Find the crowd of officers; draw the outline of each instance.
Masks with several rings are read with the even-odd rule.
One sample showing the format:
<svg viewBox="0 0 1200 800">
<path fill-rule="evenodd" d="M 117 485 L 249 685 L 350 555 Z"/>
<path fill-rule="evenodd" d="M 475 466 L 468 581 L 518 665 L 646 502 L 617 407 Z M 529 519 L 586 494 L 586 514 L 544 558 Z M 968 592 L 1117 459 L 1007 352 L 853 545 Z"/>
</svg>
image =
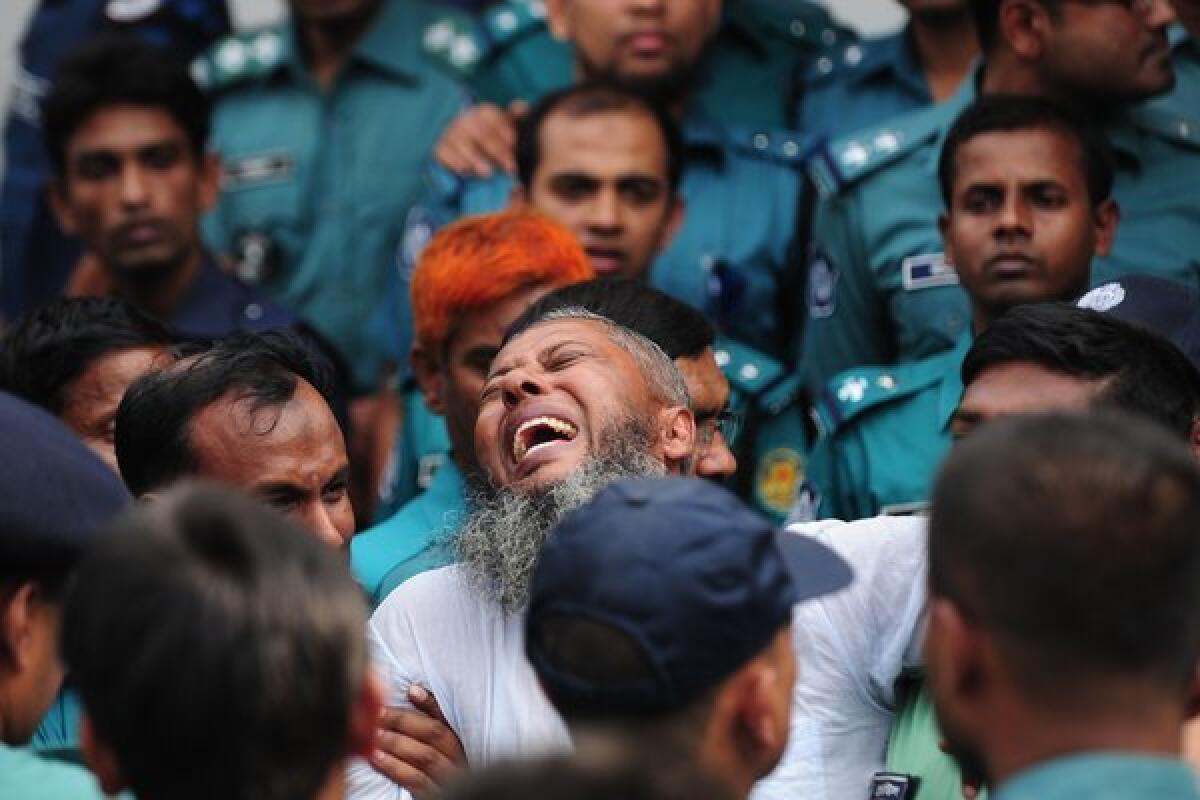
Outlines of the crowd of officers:
<svg viewBox="0 0 1200 800">
<path fill-rule="evenodd" d="M 1200 444 L 1200 7 L 1192 0 L 902 0 L 908 20 L 894 35 L 863 37 L 808 0 L 291 0 L 279 26 L 237 32 L 219 0 L 44 0 L 26 30 L 7 124 L 0 224 L 0 390 L 55 416 L 93 455 L 57 444 L 13 473 L 11 490 L 50 511 L 0 512 L 12 527 L 0 533 L 0 598 L 9 601 L 0 665 L 19 663 L 22 557 L 47 584 L 78 686 L 40 683 L 46 704 L 0 718 L 2 741 L 61 754 L 81 745 L 102 789 L 179 798 L 150 744 L 106 716 L 145 701 L 146 667 L 121 673 L 86 644 L 130 635 L 85 612 L 112 591 L 157 596 L 183 638 L 141 641 L 147 660 L 199 633 L 186 619 L 200 608 L 244 635 L 259 624 L 299 638 L 270 668 L 335 641 L 353 654 L 350 676 L 314 659 L 327 680 L 348 682 L 327 755 L 295 745 L 325 771 L 298 790 L 260 784 L 248 796 L 306 798 L 314 786 L 362 800 L 431 792 L 461 768 L 578 745 L 578 761 L 549 758 L 463 786 L 463 798 L 563 782 L 564 795 L 953 798 L 998 788 L 1004 797 L 1195 797 L 1194 779 L 1170 760 L 1191 707 L 1200 610 L 1183 588 L 1200 561 L 1180 532 L 1200 501 L 1190 453 Z M 319 645 L 279 607 L 255 595 L 294 590 L 269 562 L 293 559 L 338 598 Z M 140 588 L 136 572 L 157 554 L 211 573 L 263 616 L 166 599 L 192 572 Z M 467 535 L 499 497 L 529 506 L 533 551 L 472 550 Z M 587 748 L 600 703 L 619 712 L 628 737 L 669 740 L 672 785 L 648 757 Z M 643 647 L 654 676 L 622 664 L 614 639 L 553 623 L 552 607 L 591 611 Z M 3 394 L 15 454 L 58 436 L 48 420 Z M 87 546 L 126 494 L 161 507 L 122 518 L 129 550 Z M 1162 764 L 1100 759 L 1030 776 L 1031 765 L 1071 750 L 1156 753 Z M 364 610 L 343 597 L 345 559 L 373 612 L 367 638 L 384 686 L 367 677 Z M 24 783 L 93 798 L 94 785 L 37 765 Z M 758 592 L 731 607 L 712 576 L 742 557 L 740 579 Z M 293 519 L 287 524 L 221 489 L 175 487 L 191 477 L 239 488 Z M 332 547 L 340 560 L 287 544 L 294 522 Z M 200 685 L 223 654 L 211 641 L 195 670 L 162 660 Z M 247 701 L 246 739 L 272 720 L 272 701 Z M 647 554 L 614 531 L 680 538 Z M 609 483 L 560 499 L 597 462 Z M 620 570 L 632 558 L 662 580 L 658 593 Z M 1069 542 L 1106 520 L 1113 524 L 1094 548 Z M 279 534 L 261 552 L 244 531 L 256 523 Z M 1015 423 L 992 420 L 1022 412 L 1073 412 Z M 93 472 L 92 455 L 122 478 L 115 488 Z M 1113 692 L 1095 716 L 1083 690 Z M 187 719 L 205 717 L 199 701 L 170 709 Z M 469 645 L 447 636 L 457 624 L 478 634 Z M 78 593 L 63 588 L 85 551 Z M 585 529 L 608 544 L 570 544 Z M 272 759 L 250 747 L 244 767 Z"/>
</svg>

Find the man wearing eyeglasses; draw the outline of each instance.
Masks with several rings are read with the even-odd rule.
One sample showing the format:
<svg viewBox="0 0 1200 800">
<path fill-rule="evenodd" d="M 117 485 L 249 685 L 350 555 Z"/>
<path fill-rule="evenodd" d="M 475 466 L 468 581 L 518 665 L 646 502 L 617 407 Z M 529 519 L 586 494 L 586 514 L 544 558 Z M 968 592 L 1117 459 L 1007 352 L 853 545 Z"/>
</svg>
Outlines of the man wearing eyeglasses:
<svg viewBox="0 0 1200 800">
<path fill-rule="evenodd" d="M 1167 0 L 978 0 L 972 4 L 984 59 L 955 96 L 944 104 L 841 139 L 811 163 L 810 172 L 821 196 L 812 225 L 807 298 L 808 316 L 800 368 L 814 390 L 841 371 L 862 363 L 904 363 L 950 349 L 972 322 L 967 298 L 943 249 L 936 222 L 941 203 L 933 173 L 938 151 L 953 120 L 978 96 L 992 94 L 1036 95 L 1080 106 L 1101 122 L 1116 154 L 1115 199 L 1123 211 L 1122 230 L 1109 255 L 1096 260 L 1091 283 L 1099 286 L 1127 273 L 1145 273 L 1200 287 L 1200 224 L 1192 189 L 1200 179 L 1200 106 L 1188 101 L 1200 83 L 1200 61 L 1193 41 L 1172 25 L 1176 17 Z"/>
</svg>

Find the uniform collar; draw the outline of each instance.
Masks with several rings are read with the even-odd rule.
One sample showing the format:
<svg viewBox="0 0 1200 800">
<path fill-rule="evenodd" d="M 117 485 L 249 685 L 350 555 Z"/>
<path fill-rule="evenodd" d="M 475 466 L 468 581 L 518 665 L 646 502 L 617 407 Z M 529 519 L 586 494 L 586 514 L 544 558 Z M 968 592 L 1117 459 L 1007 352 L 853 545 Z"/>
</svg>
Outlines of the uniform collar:
<svg viewBox="0 0 1200 800">
<path fill-rule="evenodd" d="M 1176 759 L 1112 752 L 1096 752 L 1058 758 L 1033 767 L 1018 774 L 1000 786 L 993 794 L 994 800 L 1051 800 L 1082 797 L 1089 798 L 1151 797 L 1173 800 L 1198 797 L 1197 778 L 1183 762 Z"/>
<path fill-rule="evenodd" d="M 721 22 L 716 36 L 740 43 L 757 57 L 763 59 L 769 58 L 771 54 L 770 49 L 763 33 L 753 22 L 749 15 L 749 3 L 741 2 L 731 2 L 725 4 Z"/>
<path fill-rule="evenodd" d="M 416 13 L 419 9 L 407 0 L 382 0 L 375 19 L 356 44 L 348 61 L 356 62 L 415 83 L 420 79 L 423 49 L 418 30 L 421 26 L 421 17 Z M 298 28 L 293 22 L 288 25 L 287 35 L 282 37 L 279 65 L 299 74 L 308 75 L 309 71 L 302 57 Z"/>
<path fill-rule="evenodd" d="M 851 45 L 846 49 L 857 47 L 862 59 L 849 75 L 846 81 L 854 86 L 879 78 L 891 76 L 911 90 L 932 101 L 932 96 L 912 43 L 911 23 L 896 33 Z"/>
<path fill-rule="evenodd" d="M 960 336 L 952 349 L 944 354 L 945 374 L 940 384 L 937 408 L 939 430 L 944 431 L 948 430 L 951 419 L 961 400 L 964 389 L 961 376 L 962 363 L 973 342 L 973 334 L 969 326 Z"/>
</svg>

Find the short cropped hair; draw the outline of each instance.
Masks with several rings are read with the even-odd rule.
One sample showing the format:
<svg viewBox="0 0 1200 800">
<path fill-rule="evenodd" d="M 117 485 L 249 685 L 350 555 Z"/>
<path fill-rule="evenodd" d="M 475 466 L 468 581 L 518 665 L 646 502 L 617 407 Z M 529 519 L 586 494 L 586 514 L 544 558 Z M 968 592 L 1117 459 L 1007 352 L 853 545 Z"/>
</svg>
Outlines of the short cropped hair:
<svg viewBox="0 0 1200 800">
<path fill-rule="evenodd" d="M 658 101 L 605 79 L 598 79 L 580 83 L 548 94 L 533 106 L 517 123 L 516 157 L 518 182 L 528 191 L 532 186 L 535 174 L 541 162 L 541 132 L 547 118 L 556 112 L 577 119 L 615 112 L 638 113 L 647 115 L 653 120 L 662 137 L 665 151 L 668 188 L 672 195 L 677 193 L 682 176 L 684 163 L 684 146 L 680 128 L 671 115 Z"/>
<path fill-rule="evenodd" d="M 1081 414 L 1016 415 L 989 424 L 954 448 L 934 488 L 929 539 L 929 581 L 932 594 L 950 599 L 972 623 L 991 632 L 1016 679 L 1032 699 L 1062 708 L 1084 701 L 1075 687 L 1087 694 L 1087 702 L 1105 703 L 1097 684 L 1115 680 L 1146 680 L 1180 698 L 1192 681 L 1200 647 L 1200 545 L 1195 527 L 1200 515 L 1200 467 L 1187 447 L 1155 423 L 1117 412 Z"/>
<path fill-rule="evenodd" d="M 1035 304 L 1014 308 L 997 319 L 976 340 L 963 361 L 961 377 L 967 387 L 986 370 L 1001 365 L 1024 362 L 1076 378 L 1104 382 L 1093 404 L 1147 417 L 1187 440 L 1200 413 L 1200 374 L 1186 356 L 1170 342 L 1146 328 L 1101 313 L 1064 304 Z"/>
<path fill-rule="evenodd" d="M 282 407 L 293 398 L 299 380 L 305 380 L 331 405 L 329 363 L 289 330 L 274 330 L 257 333 L 236 333 L 214 342 L 210 348 L 167 369 L 142 376 L 128 388 L 117 411 L 115 427 L 115 449 L 121 475 L 135 497 L 163 488 L 196 472 L 199 464 L 191 446 L 191 422 L 205 408 L 231 392 L 252 402 L 253 411 Z"/>
<path fill-rule="evenodd" d="M 168 51 L 130 36 L 104 35 L 91 40 L 72 53 L 59 67 L 42 106 L 43 140 L 61 181 L 65 181 L 68 174 L 66 155 L 71 136 L 96 112 L 115 106 L 136 106 L 161 110 L 170 115 L 185 133 L 194 159 L 199 163 L 204 157 L 210 130 L 211 101 L 197 86 L 189 74 L 187 63 Z"/>
<path fill-rule="evenodd" d="M 1113 157 L 1107 141 L 1101 130 L 1084 115 L 1064 103 L 1040 97 L 1013 95 L 983 95 L 961 113 L 950 128 L 939 157 L 938 178 L 945 208 L 951 209 L 958 166 L 957 159 L 959 151 L 972 139 L 989 133 L 1046 130 L 1064 135 L 1076 143 L 1080 159 L 1079 166 L 1086 180 L 1091 204 L 1095 207 L 1110 198 L 1114 179 Z"/>
<path fill-rule="evenodd" d="M 610 340 L 628 352 L 635 362 L 653 397 L 667 405 L 691 408 L 690 396 L 682 374 L 671 358 L 655 343 L 648 338 L 607 318 L 581 307 L 575 306 L 552 309 L 536 318 L 526 315 L 521 318 L 521 326 L 514 324 L 506 333 L 504 345 L 525 331 L 542 324 L 564 320 L 587 320 L 600 323 L 604 328 Z"/>
<path fill-rule="evenodd" d="M 275 512 L 230 489 L 183 485 L 127 515 L 89 550 L 68 593 L 63 620 L 63 652 L 98 738 L 113 750 L 127 786 L 142 800 L 292 800 L 315 797 L 346 753 L 352 709 L 367 676 L 366 604 L 342 557 Z"/>
<path fill-rule="evenodd" d="M 30 311 L 15 322 L 0 341 L 0 389 L 20 397 L 59 417 L 65 410 L 72 384 L 97 360 L 110 354 L 134 348 L 171 347 L 174 338 L 162 323 L 125 301 L 114 298 L 67 298 L 53 301 Z"/>
<path fill-rule="evenodd" d="M 513 328 L 524 328 L 526 319 L 537 319 L 554 310 L 572 307 L 582 308 L 646 337 L 657 345 L 672 359 L 697 357 L 715 343 L 715 330 L 706 317 L 695 308 L 639 281 L 623 279 L 599 279 L 571 285 L 551 292 L 536 302 L 513 324 Z"/>
<path fill-rule="evenodd" d="M 488 307 L 520 289 L 542 283 L 555 287 L 592 278 L 594 273 L 589 260 L 575 236 L 564 227 L 542 215 L 526 210 L 512 210 L 464 218 L 439 231 L 421 254 L 411 277 L 411 299 L 416 340 L 427 346 L 441 347 L 453 336 L 457 315 Z"/>
</svg>

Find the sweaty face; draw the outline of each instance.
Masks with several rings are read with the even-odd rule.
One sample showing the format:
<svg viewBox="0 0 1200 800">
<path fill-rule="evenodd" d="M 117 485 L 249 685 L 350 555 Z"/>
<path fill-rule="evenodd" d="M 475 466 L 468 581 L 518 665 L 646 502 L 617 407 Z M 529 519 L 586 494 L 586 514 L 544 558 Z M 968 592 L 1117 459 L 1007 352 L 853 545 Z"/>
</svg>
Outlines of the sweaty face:
<svg viewBox="0 0 1200 800">
<path fill-rule="evenodd" d="M 69 387 L 61 417 L 64 424 L 70 429 L 111 468 L 119 474 L 114 448 L 114 425 L 117 408 L 128 386 L 144 374 L 167 366 L 171 359 L 166 350 L 156 347 L 139 347 L 115 351 L 95 359 Z"/>
<path fill-rule="evenodd" d="M 65 183 L 55 191 L 55 206 L 64 228 L 76 235 L 111 270 L 131 277 L 168 272 L 199 252 L 198 219 L 215 199 L 216 181 L 215 171 L 196 161 L 186 134 L 170 114 L 162 110 L 135 106 L 112 106 L 93 113 L 70 138 L 67 145 Z"/>
<path fill-rule="evenodd" d="M 1001 416 L 1012 414 L 1080 410 L 1087 409 L 1104 386 L 1104 381 L 1086 380 L 1050 370 L 1032 363 L 1014 362 L 995 366 L 980 373 L 972 383 L 966 387 L 958 408 L 952 419 L 951 430 L 955 440 L 964 437 L 986 422 Z"/>
<path fill-rule="evenodd" d="M 1113 229 L 1091 203 L 1077 143 L 1052 129 L 980 134 L 964 143 L 957 153 L 957 170 L 949 212 L 941 224 L 947 253 L 974 304 L 993 317 L 1018 304 L 1072 299 L 1086 289 L 1093 257 L 1107 252 Z"/>
<path fill-rule="evenodd" d="M 697 476 L 720 480 L 731 477 L 736 471 L 737 461 L 718 425 L 718 416 L 728 409 L 730 394 L 730 385 L 718 366 L 712 348 L 708 348 L 696 358 L 677 358 L 675 362 L 683 376 L 691 398 L 696 424 L 696 448 L 694 472 Z"/>
<path fill-rule="evenodd" d="M 534 326 L 509 342 L 496 357 L 482 394 L 475 434 L 476 456 L 493 483 L 527 493 L 561 481 L 591 456 L 602 451 L 602 443 L 630 420 L 652 420 L 659 404 L 654 400 L 632 356 L 610 339 L 603 324 L 595 320 L 554 320 Z"/>
<path fill-rule="evenodd" d="M 355 523 L 347 489 L 348 462 L 342 433 L 333 414 L 320 394 L 308 383 L 299 379 L 292 399 L 282 406 L 254 409 L 250 400 L 230 392 L 199 412 L 191 422 L 191 448 L 199 464 L 195 475 L 241 488 L 296 519 L 324 541 L 341 549 L 348 545 Z"/>
<path fill-rule="evenodd" d="M 1102 0 L 1094 2 L 1061 2 L 1049 16 L 1051 26 L 1041 65 L 1043 76 L 1063 96 L 1085 99 L 1103 104 L 1126 104 L 1164 93 L 1174 85 L 1174 78 L 1166 32 L 1174 16 L 1166 0 Z"/>
<path fill-rule="evenodd" d="M 540 160 L 529 191 L 530 205 L 569 228 L 580 240 L 598 276 L 644 279 L 653 259 L 668 240 L 679 209 L 669 189 L 666 146 L 661 131 L 652 116 L 636 109 L 574 117 L 562 112 L 549 115 L 540 130 Z"/>
<path fill-rule="evenodd" d="M 445 346 L 441 373 L 443 401 L 439 410 L 444 415 L 454 451 L 460 462 L 469 467 L 476 467 L 474 440 L 475 423 L 479 414 L 480 396 L 491 364 L 500 347 L 507 329 L 525 309 L 547 292 L 550 287 L 542 285 L 519 290 L 491 307 L 461 314 Z"/>
<path fill-rule="evenodd" d="M 624 82 L 665 88 L 690 72 L 720 20 L 721 4 L 720 0 L 549 0 L 546 4 L 550 29 L 558 37 L 573 43 L 579 65 L 584 77 L 610 77 Z"/>
</svg>

